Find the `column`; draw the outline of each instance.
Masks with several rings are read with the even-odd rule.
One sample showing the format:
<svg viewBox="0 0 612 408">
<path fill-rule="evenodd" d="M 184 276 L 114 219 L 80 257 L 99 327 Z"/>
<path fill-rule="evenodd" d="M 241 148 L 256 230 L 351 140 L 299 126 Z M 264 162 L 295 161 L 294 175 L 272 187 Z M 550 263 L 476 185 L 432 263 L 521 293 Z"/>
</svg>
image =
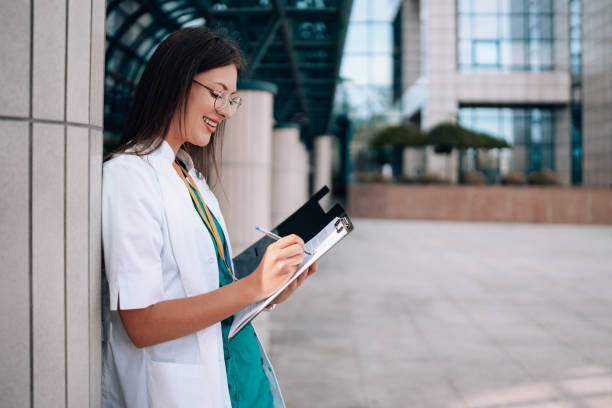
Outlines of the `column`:
<svg viewBox="0 0 612 408">
<path fill-rule="evenodd" d="M 308 156 L 305 145 L 300 140 L 300 125 L 291 123 L 279 126 L 274 129 L 272 146 L 273 150 L 272 159 L 272 214 L 271 225 L 275 226 L 300 207 L 308 199 Z"/>
<path fill-rule="evenodd" d="M 0 243 L 4 251 L 0 261 L 3 283 L 0 287 L 0 358 L 5 368 L 0 373 L 0 407 L 100 407 L 101 359 L 100 284 L 101 266 L 100 197 L 101 193 L 105 4 L 104 0 L 79 1 L 71 0 L 54 0 L 45 2 L 13 1 L 0 3 L 0 47 L 3 57 L 0 61 L 0 182 L 3 194 L 0 200 Z"/>
<path fill-rule="evenodd" d="M 314 170 L 313 193 L 317 191 L 326 184 L 331 190 L 332 186 L 332 135 L 323 135 L 315 138 L 314 145 Z M 330 193 L 321 201 L 324 208 L 329 204 Z"/>
<path fill-rule="evenodd" d="M 246 83 L 239 83 L 238 88 L 244 103 L 227 123 L 223 143 L 223 152 L 220 165 L 221 179 L 217 180 L 211 176 L 211 187 L 218 199 L 227 224 L 231 241 L 233 254 L 236 255 L 261 237 L 261 234 L 254 230 L 254 224 L 268 229 L 271 225 L 272 167 L 273 97 L 276 92 L 276 86 L 267 82 L 253 81 Z"/>
</svg>

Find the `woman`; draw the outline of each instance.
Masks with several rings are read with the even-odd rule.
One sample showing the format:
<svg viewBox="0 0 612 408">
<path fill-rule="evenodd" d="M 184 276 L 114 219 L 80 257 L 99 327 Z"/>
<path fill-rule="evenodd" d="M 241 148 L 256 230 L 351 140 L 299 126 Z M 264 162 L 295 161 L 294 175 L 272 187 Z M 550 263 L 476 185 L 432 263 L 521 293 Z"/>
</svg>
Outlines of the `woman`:
<svg viewBox="0 0 612 408">
<path fill-rule="evenodd" d="M 103 379 L 103 406 L 108 407 L 259 407 L 284 406 L 276 380 L 253 329 L 250 325 L 229 341 L 228 334 L 233 315 L 247 306 L 270 295 L 294 273 L 303 259 L 304 242 L 296 235 L 287 236 L 269 246 L 259 266 L 247 277 L 235 281 L 227 232 L 219 206 L 204 177 L 217 168 L 215 152 L 221 144 L 224 124 L 242 103 L 236 92 L 237 77 L 244 69 L 243 59 L 236 44 L 216 32 L 201 27 L 183 29 L 171 35 L 160 44 L 148 63 L 138 85 L 119 148 L 103 166 L 103 244 L 110 299 L 105 328 Z M 277 300 L 282 303 L 317 267 L 315 263 L 307 273 L 284 291 Z"/>
</svg>

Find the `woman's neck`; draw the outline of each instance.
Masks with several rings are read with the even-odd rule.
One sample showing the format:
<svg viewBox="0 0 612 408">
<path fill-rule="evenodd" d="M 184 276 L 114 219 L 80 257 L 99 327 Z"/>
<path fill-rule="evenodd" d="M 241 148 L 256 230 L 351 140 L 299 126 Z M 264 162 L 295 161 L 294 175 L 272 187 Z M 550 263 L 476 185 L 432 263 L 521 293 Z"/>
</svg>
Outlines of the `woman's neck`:
<svg viewBox="0 0 612 408">
<path fill-rule="evenodd" d="M 178 151 L 182 145 L 183 143 L 181 139 L 177 133 L 175 132 L 169 131 L 165 138 L 165 141 L 169 144 L 173 151 L 176 158 L 176 156 Z"/>
</svg>

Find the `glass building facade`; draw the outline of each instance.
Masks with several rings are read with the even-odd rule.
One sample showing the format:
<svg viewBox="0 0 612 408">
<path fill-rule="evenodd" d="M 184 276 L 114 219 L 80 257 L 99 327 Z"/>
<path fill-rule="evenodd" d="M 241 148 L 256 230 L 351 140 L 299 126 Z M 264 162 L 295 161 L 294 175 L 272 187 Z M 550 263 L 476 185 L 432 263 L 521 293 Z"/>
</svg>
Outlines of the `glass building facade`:
<svg viewBox="0 0 612 408">
<path fill-rule="evenodd" d="M 504 159 L 500 158 L 500 168 L 501 172 L 514 171 L 527 173 L 545 168 L 553 170 L 555 166 L 554 157 L 554 141 L 555 113 L 554 109 L 528 107 L 524 108 L 494 107 L 460 107 L 459 112 L 459 123 L 464 127 L 505 139 L 512 147 L 511 155 L 506 155 Z M 466 162 L 471 167 L 476 167 L 476 163 Z M 490 154 L 496 155 L 497 151 Z"/>
<path fill-rule="evenodd" d="M 458 59 L 457 63 L 459 71 L 545 71 L 554 69 L 553 50 L 553 0 L 457 0 Z"/>
<path fill-rule="evenodd" d="M 340 76 L 341 80 L 340 87 L 337 92 L 336 107 L 336 112 L 350 111 L 355 124 L 357 128 L 369 126 L 379 119 L 384 119 L 393 113 L 392 82 L 394 53 L 393 46 L 393 22 L 400 0 L 383 0 L 375 2 L 368 0 L 354 0 L 343 56 Z"/>
</svg>

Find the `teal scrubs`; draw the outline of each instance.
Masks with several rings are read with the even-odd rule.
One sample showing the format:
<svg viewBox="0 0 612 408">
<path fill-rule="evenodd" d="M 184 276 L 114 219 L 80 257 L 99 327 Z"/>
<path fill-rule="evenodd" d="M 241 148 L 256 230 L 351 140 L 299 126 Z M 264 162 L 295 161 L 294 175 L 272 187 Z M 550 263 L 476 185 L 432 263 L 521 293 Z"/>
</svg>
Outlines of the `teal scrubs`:
<svg viewBox="0 0 612 408">
<path fill-rule="evenodd" d="M 264 371 L 262 358 L 257 338 L 253 327 L 250 323 L 229 341 L 229 333 L 233 320 L 233 316 L 221 321 L 224 354 L 227 376 L 227 380 L 231 402 L 233 408 L 245 408 L 256 407 L 260 408 L 273 407 L 273 397 L 269 381 Z M 217 248 L 216 248 L 219 273 L 219 287 L 232 283 L 232 278 L 225 269 L 223 261 Z M 211 214 L 219 232 L 225 254 L 229 255 L 227 243 L 222 229 L 217 219 Z M 196 189 L 191 189 L 202 205 L 204 205 Z"/>
</svg>

